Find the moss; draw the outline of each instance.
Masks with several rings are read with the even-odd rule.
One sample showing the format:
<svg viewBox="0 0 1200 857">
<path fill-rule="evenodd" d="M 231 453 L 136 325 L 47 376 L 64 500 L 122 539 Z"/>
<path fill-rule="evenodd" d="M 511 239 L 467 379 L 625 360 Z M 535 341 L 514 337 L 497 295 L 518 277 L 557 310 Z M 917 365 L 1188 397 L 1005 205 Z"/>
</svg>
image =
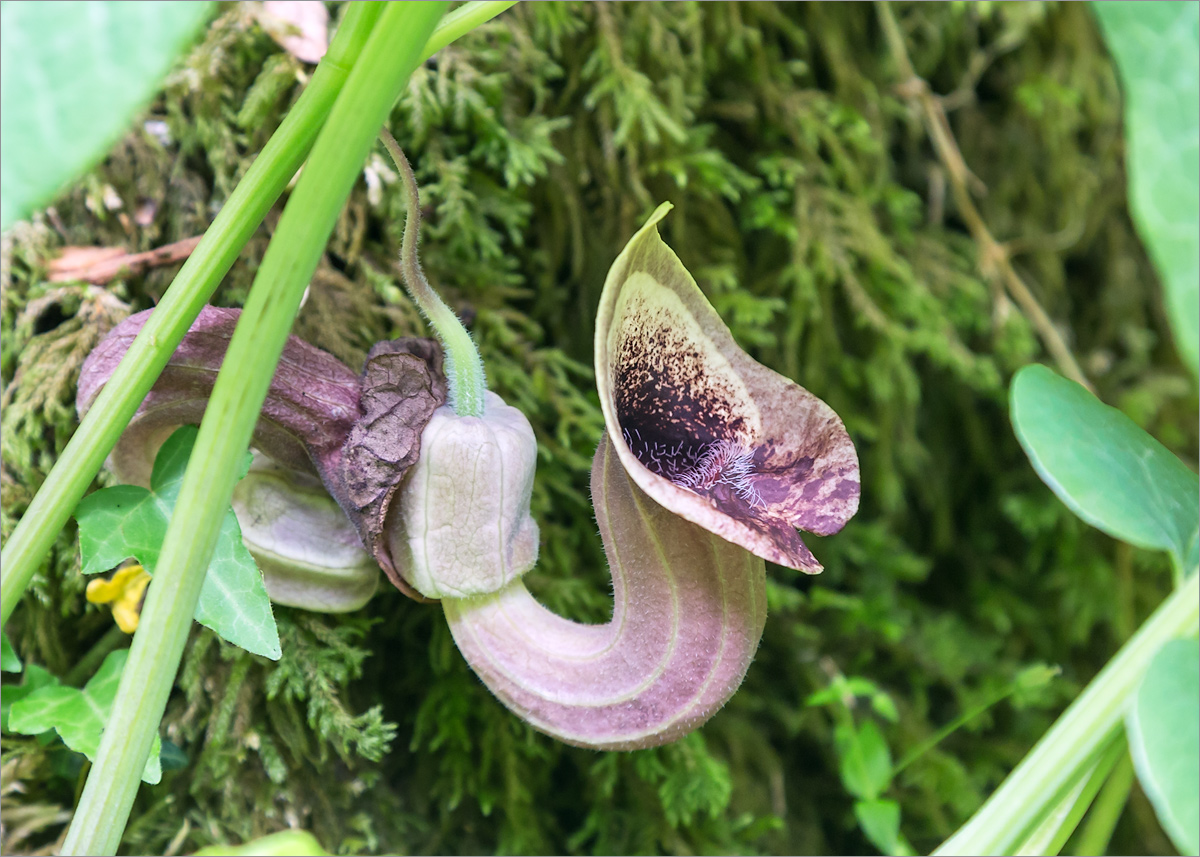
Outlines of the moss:
<svg viewBox="0 0 1200 857">
<path fill-rule="evenodd" d="M 1119 546 L 1075 520 L 1036 478 L 1013 438 L 1006 414 L 1006 383 L 1018 365 L 1044 357 L 1032 326 L 984 275 L 919 118 L 907 108 L 872 7 L 855 4 L 522 4 L 438 55 L 415 75 L 390 124 L 418 170 L 426 212 L 425 268 L 475 332 L 494 388 L 531 418 L 541 454 L 533 507 L 544 537 L 532 588 L 557 611 L 602 620 L 612 607 L 586 479 L 602 424 L 591 375 L 591 320 L 610 261 L 657 201 L 676 203 L 663 232 L 749 351 L 827 400 L 844 417 L 864 464 L 863 509 L 843 533 L 814 545 L 828 571 L 814 580 L 772 568 L 767 633 L 743 689 L 702 732 L 670 747 L 630 754 L 595 754 L 542 738 L 498 706 L 461 660 L 437 610 L 385 592 L 354 618 L 315 617 L 279 610 L 286 657 L 276 666 L 228 648 L 197 628 L 162 730 L 188 761 L 139 796 L 125 849 L 160 854 L 301 824 L 338 852 L 867 852 L 833 755 L 834 710 L 805 701 L 839 676 L 870 678 L 896 709 L 894 722 L 860 698 L 852 716 L 878 720 L 896 759 L 1041 661 L 1063 666 L 1060 680 L 1010 697 L 906 768 L 888 794 L 901 803 L 903 832 L 918 850 L 929 850 L 963 821 L 1170 586 L 1161 559 Z M 916 69 L 947 101 L 951 127 L 982 190 L 979 207 L 1101 391 L 1191 462 L 1196 458 L 1195 390 L 1171 349 L 1153 273 L 1126 216 L 1119 89 L 1086 6 L 1023 4 L 908 4 L 895 9 Z M 40 333 L 25 311 L 46 293 L 44 262 L 53 245 L 124 243 L 139 250 L 201 232 L 298 93 L 300 68 L 237 7 L 225 11 L 148 112 L 170 129 L 165 146 L 138 125 L 103 165 L 36 222 L 6 235 L 3 304 L 5 535 L 71 431 L 71 365 L 100 332 L 95 292 L 72 287 L 58 326 Z M 296 330 L 353 365 L 373 340 L 419 331 L 421 319 L 399 289 L 396 262 L 404 205 L 388 169 L 375 159 L 342 214 Z M 103 616 L 85 610 L 68 530 L 12 624 L 22 655 L 61 674 L 104 633 Z M 74 782 L 53 774 L 46 750 L 11 738 L 26 793 L 5 796 L 6 807 L 70 807 Z M 278 207 L 225 279 L 215 302 L 234 306 L 244 300 Z M 1166 848 L 1140 798 L 1126 815 L 1115 848 Z M 112 288 L 136 310 L 153 304 L 175 272 L 161 269 Z M 121 217 L 150 201 L 156 213 L 146 228 Z M 109 186 L 123 203 L 116 211 L 95 203 Z"/>
</svg>

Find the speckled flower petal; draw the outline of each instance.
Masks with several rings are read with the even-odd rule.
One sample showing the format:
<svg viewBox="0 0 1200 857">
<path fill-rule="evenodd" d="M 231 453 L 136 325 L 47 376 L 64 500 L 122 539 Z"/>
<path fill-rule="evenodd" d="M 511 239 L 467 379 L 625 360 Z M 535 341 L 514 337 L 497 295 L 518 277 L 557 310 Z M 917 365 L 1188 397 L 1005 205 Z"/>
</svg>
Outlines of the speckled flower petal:
<svg viewBox="0 0 1200 857">
<path fill-rule="evenodd" d="M 618 455 L 639 487 L 665 508 L 770 561 L 813 574 L 822 569 L 797 532 L 797 528 L 822 535 L 836 533 L 857 510 L 860 486 L 857 454 L 842 422 L 829 406 L 792 381 L 753 360 L 737 344 L 677 256 L 659 237 L 657 224 L 672 207 L 664 203 L 631 240 L 609 271 L 599 306 L 595 347 L 597 383 L 608 430 Z"/>
</svg>

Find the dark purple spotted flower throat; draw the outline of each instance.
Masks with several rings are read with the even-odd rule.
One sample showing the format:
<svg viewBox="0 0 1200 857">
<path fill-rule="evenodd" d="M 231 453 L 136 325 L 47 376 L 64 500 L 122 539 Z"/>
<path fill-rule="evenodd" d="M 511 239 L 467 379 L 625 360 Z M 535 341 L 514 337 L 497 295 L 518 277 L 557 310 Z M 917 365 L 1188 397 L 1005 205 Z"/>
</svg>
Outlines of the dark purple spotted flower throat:
<svg viewBox="0 0 1200 857">
<path fill-rule="evenodd" d="M 661 240 L 656 226 L 672 206 L 661 205 L 623 251 L 608 274 L 598 313 L 596 347 L 597 383 L 610 436 L 620 459 L 638 486 L 662 506 L 767 560 L 813 574 L 822 569 L 796 529 L 823 535 L 836 533 L 857 510 L 860 488 L 857 455 L 842 422 L 830 407 L 791 380 L 758 363 L 742 351 L 674 252 Z"/>
</svg>

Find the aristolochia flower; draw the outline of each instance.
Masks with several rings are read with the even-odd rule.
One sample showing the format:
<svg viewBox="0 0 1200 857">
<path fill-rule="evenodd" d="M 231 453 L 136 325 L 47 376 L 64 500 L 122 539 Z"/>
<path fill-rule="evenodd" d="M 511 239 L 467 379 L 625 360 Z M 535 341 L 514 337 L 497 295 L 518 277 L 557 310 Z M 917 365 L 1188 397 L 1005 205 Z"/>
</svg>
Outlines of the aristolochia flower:
<svg viewBox="0 0 1200 857">
<path fill-rule="evenodd" d="M 324 612 L 345 612 L 361 608 L 375 593 L 381 566 L 398 589 L 419 598 L 393 566 L 384 537 L 385 523 L 395 494 L 407 470 L 419 458 L 421 430 L 446 397 L 440 350 L 430 340 L 402 339 L 373 346 L 360 377 L 331 355 L 292 336 L 286 344 L 254 433 L 255 464 L 235 489 L 233 504 L 246 546 L 263 572 L 268 595 L 278 603 Z M 147 486 L 158 447 L 181 425 L 200 422 L 241 310 L 205 306 L 114 448 L 107 465 L 120 481 Z M 88 356 L 81 371 L 76 405 L 81 415 L 88 410 L 150 315 L 148 310 L 122 321 Z"/>
<path fill-rule="evenodd" d="M 610 623 L 587 626 L 562 619 L 535 602 L 518 577 L 490 595 L 442 600 L 457 645 L 485 683 L 509 707 L 539 729 L 570 743 L 606 749 L 634 749 L 671 741 L 706 721 L 737 690 L 756 649 L 765 623 L 765 558 L 814 574 L 821 569 L 795 528 L 822 534 L 837 532 L 856 511 L 859 493 L 858 458 L 841 421 L 827 405 L 791 381 L 751 360 L 738 346 L 674 253 L 659 238 L 656 225 L 671 207 L 664 204 L 630 242 L 610 270 L 601 299 L 596 332 L 596 373 L 607 429 L 592 467 L 592 498 L 612 573 L 615 605 Z M 427 448 L 434 442 L 431 422 L 421 443 Z"/>
<path fill-rule="evenodd" d="M 602 408 L 615 451 L 638 486 L 659 504 L 767 560 L 813 574 L 822 570 L 796 529 L 826 536 L 839 531 L 858 509 L 859 473 L 856 451 L 840 419 L 830 407 L 797 384 L 753 360 L 741 350 L 676 255 L 660 239 L 656 225 L 672 207 L 664 203 L 633 238 L 611 268 L 597 313 L 596 372 Z"/>
</svg>

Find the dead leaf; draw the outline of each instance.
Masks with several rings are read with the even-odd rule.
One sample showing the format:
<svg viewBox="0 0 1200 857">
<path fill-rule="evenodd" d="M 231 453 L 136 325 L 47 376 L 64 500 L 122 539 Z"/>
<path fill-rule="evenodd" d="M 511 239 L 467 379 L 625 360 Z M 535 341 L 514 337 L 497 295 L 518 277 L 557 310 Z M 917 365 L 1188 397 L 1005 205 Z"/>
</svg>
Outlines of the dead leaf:
<svg viewBox="0 0 1200 857">
<path fill-rule="evenodd" d="M 56 259 L 49 261 L 49 282 L 82 281 L 98 285 L 106 284 L 124 273 L 135 274 L 149 268 L 172 264 L 187 259 L 203 236 L 195 236 L 145 252 L 130 254 L 122 247 L 91 248 L 87 247 L 66 247 Z"/>
</svg>

